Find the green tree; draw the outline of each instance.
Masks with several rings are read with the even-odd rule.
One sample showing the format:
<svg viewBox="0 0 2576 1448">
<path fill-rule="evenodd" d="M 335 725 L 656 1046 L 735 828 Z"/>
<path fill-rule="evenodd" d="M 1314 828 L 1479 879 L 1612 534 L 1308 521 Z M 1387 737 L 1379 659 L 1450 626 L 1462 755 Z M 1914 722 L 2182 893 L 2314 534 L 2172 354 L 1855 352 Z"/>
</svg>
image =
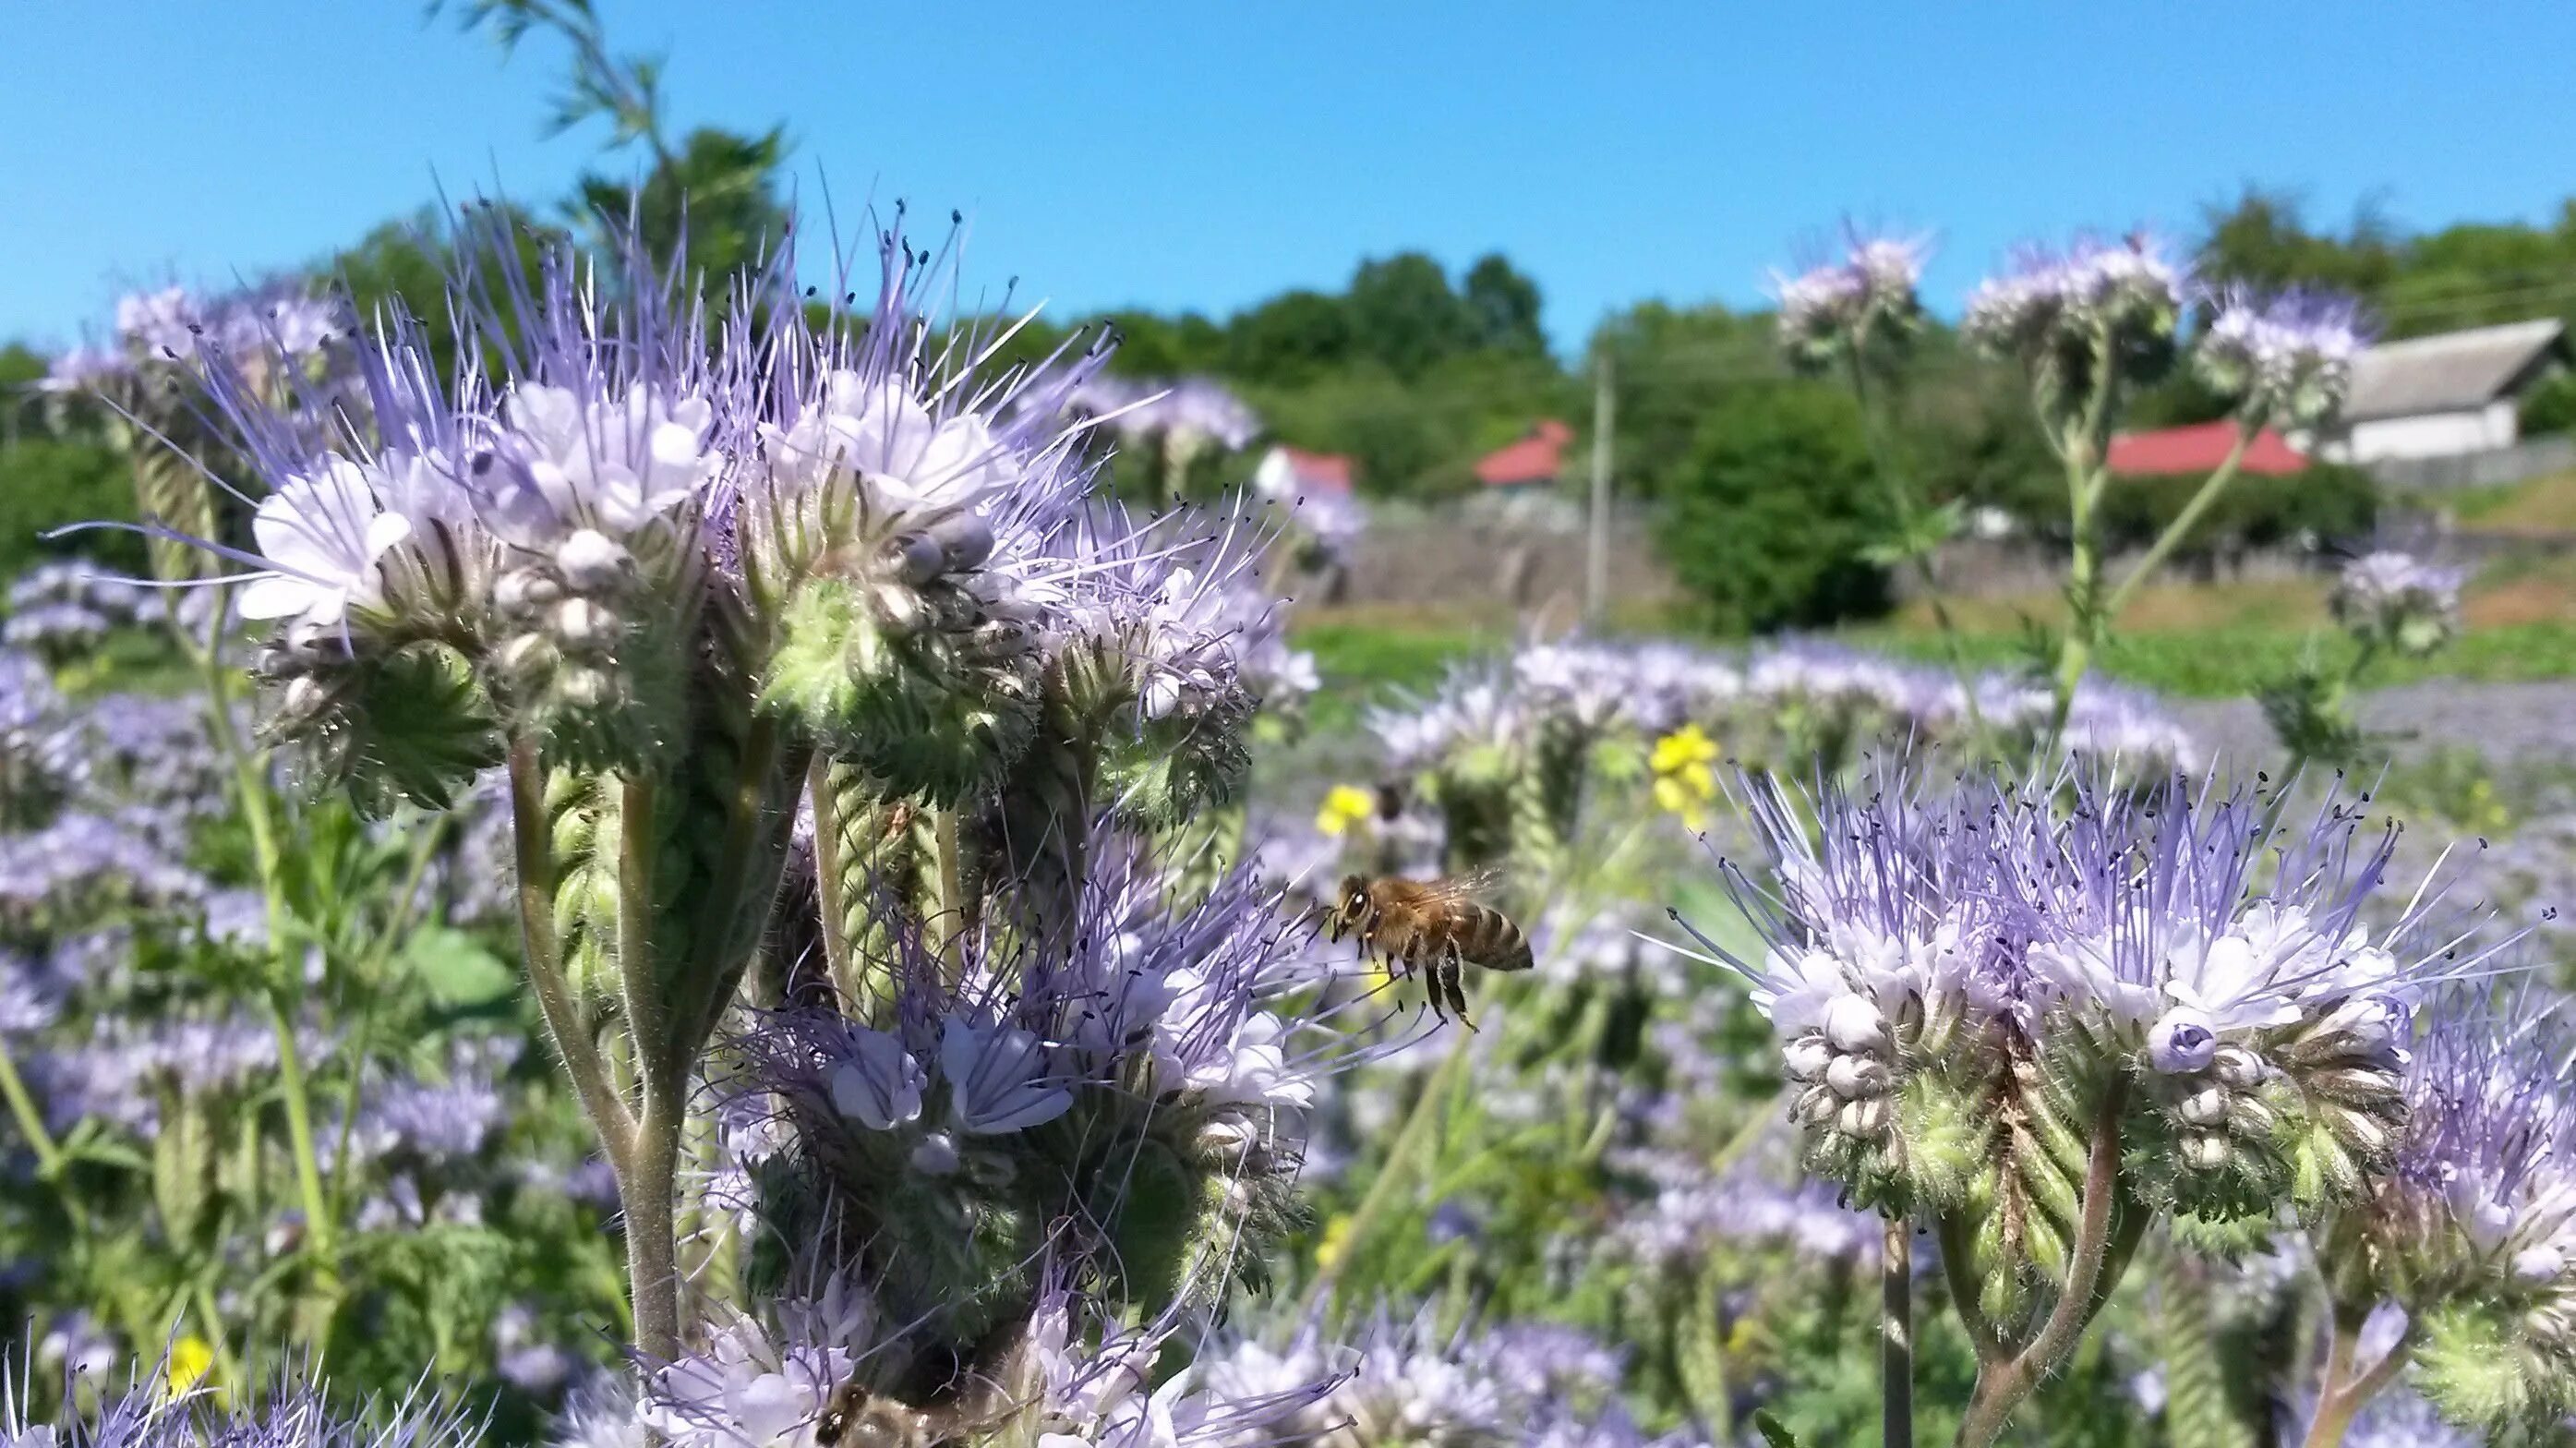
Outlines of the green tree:
<svg viewBox="0 0 2576 1448">
<path fill-rule="evenodd" d="M 1363 262 L 1354 275 L 1344 303 L 1356 350 L 1404 378 L 1414 378 L 1442 359 L 1477 345 L 1477 320 L 1436 261 L 1420 252 L 1410 252 Z"/>
<path fill-rule="evenodd" d="M 1237 377 L 1258 382 L 1290 383 L 1308 380 L 1349 363 L 1356 350 L 1351 318 L 1338 298 L 1308 289 L 1297 289 L 1282 293 L 1233 318 L 1226 330 L 1226 370 Z"/>
<path fill-rule="evenodd" d="M 1863 438 L 1857 407 L 1845 392 L 1821 383 L 1776 380 L 1733 388 L 1708 411 L 1665 501 L 1666 523 L 1659 535 L 1678 578 L 1697 597 L 1713 626 L 1737 631 L 1813 627 L 1884 612 L 1891 602 L 1887 574 L 1862 555 L 1886 536 L 1889 523 L 1884 495 Z"/>
<path fill-rule="evenodd" d="M 1478 260 L 1468 271 L 1463 281 L 1463 299 L 1474 323 L 1477 344 L 1485 348 L 1514 354 L 1537 355 L 1546 352 L 1546 341 L 1541 325 L 1542 297 L 1536 282 L 1516 269 L 1503 254 L 1491 253 Z"/>
<path fill-rule="evenodd" d="M 1678 307 L 1650 300 L 1604 320 L 1589 344 L 1592 356 L 1608 356 L 1618 392 L 1615 484 L 1623 496 L 1651 498 L 1669 495 L 1705 417 L 1742 386 L 1785 378 L 1767 315 L 1734 312 L 1722 306 Z"/>
</svg>

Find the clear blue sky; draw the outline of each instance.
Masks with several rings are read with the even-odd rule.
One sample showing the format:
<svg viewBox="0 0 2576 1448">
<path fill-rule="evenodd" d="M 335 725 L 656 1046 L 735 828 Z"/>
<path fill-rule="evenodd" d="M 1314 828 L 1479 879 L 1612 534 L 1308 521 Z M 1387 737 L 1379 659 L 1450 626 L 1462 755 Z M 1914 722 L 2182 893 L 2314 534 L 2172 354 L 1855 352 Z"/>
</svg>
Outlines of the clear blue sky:
<svg viewBox="0 0 2576 1448">
<path fill-rule="evenodd" d="M 906 196 L 926 215 L 961 207 L 974 223 L 968 276 L 1075 309 L 1125 304 L 1227 311 L 1291 285 L 1336 286 L 1362 256 L 1421 247 L 1454 266 L 1499 247 L 1542 283 L 1551 335 L 1570 345 L 1607 310 L 1638 299 L 1757 301 L 1765 270 L 1845 214 L 1938 237 L 1934 300 L 1945 309 L 2015 238 L 2143 223 L 2188 232 L 2205 203 L 2251 180 L 2297 187 L 2329 219 L 2372 196 L 2408 225 L 2549 216 L 2576 187 L 2576 8 L 2559 0 L 2327 3 L 1817 3 L 1234 0 L 1219 4 L 601 0 L 617 48 L 667 50 L 674 123 L 790 127 L 800 179 L 828 176 L 837 198 Z M 538 42 L 504 66 L 489 38 L 426 23 L 413 0 L 0 0 L 0 336 L 65 343 L 99 320 L 121 284 L 169 278 L 213 283 L 313 258 L 448 187 L 551 199 L 596 154 L 597 130 L 546 139 L 539 124 L 562 67 L 559 46 Z"/>
</svg>

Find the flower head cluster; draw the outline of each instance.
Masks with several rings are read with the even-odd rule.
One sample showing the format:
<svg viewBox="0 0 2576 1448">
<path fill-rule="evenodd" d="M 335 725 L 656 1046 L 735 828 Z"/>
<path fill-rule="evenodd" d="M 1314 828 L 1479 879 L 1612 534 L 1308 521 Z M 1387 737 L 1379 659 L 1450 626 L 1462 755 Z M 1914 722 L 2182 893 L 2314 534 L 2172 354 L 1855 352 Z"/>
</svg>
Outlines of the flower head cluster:
<svg viewBox="0 0 2576 1448">
<path fill-rule="evenodd" d="M 56 661 L 70 658 L 95 645 L 112 630 L 143 622 L 148 595 L 128 582 L 102 575 L 95 565 L 73 560 L 43 563 L 22 574 L 8 588 L 8 620 L 0 636 L 10 647 L 30 649 Z"/>
<path fill-rule="evenodd" d="M 600 1445 L 641 1441 L 644 1431 L 685 1448 L 807 1448 L 838 1442 L 1034 1443 L 1056 1448 L 1200 1448 L 1272 1440 L 1334 1387 L 1330 1369 L 1308 1379 L 1238 1384 L 1198 1366 L 1164 1374 L 1158 1366 L 1168 1346 L 1179 1346 L 1180 1320 L 1168 1315 L 1132 1326 L 1068 1286 L 1063 1273 L 1049 1269 L 1038 1306 L 1027 1319 L 961 1358 L 924 1358 L 883 1303 L 849 1282 L 827 1278 L 819 1289 L 792 1288 L 765 1302 L 759 1315 L 738 1314 L 709 1328 L 704 1346 L 649 1371 L 641 1395 L 581 1404 L 573 1441 Z"/>
<path fill-rule="evenodd" d="M 1961 326 L 1966 339 L 1994 355 L 2015 359 L 2030 368 L 2060 405 L 2076 404 L 2104 382 L 2152 380 L 2169 361 L 2188 281 L 2183 269 L 2167 259 L 2157 241 L 2141 232 L 2116 243 L 2081 237 L 2062 252 L 2034 246 L 2018 254 L 2010 271 L 1982 282 L 1970 297 Z"/>
<path fill-rule="evenodd" d="M 2370 336 L 2353 299 L 2337 294 L 2296 289 L 2264 296 L 2231 286 L 2214 297 L 2214 313 L 2194 350 L 2194 361 L 2205 380 L 2223 396 L 2239 399 L 2246 417 L 2286 426 L 2311 427 L 2333 416 L 2349 389 L 2354 362 Z"/>
<path fill-rule="evenodd" d="M 0 1372 L 0 1440 L 23 1448 L 191 1448 L 221 1443 L 233 1448 L 470 1448 L 482 1438 L 479 1424 L 463 1407 L 443 1404 L 424 1391 L 397 1401 L 369 1401 L 352 1412 L 318 1382 L 289 1377 L 261 1396 L 258 1408 L 228 1405 L 222 1395 L 175 1385 L 185 1379 L 175 1352 L 155 1370 L 130 1372 L 121 1386 L 100 1392 L 89 1409 L 67 1405 L 59 1422 L 39 1422 L 30 1417 L 28 1385 Z"/>
<path fill-rule="evenodd" d="M 1212 378 L 1192 376 L 1169 381 L 1134 381 L 1102 375 L 1093 377 L 1072 395 L 1068 406 L 1104 420 L 1123 437 L 1139 441 L 1160 440 L 1167 449 L 1194 453 L 1213 446 L 1227 452 L 1241 452 L 1262 430 L 1261 418 L 1226 387 Z"/>
<path fill-rule="evenodd" d="M 1430 1445 L 1434 1448 L 1511 1448 L 1515 1445 L 1595 1444 L 1645 1448 L 1645 1441 L 1615 1402 L 1626 1371 L 1623 1357 L 1580 1331 L 1546 1323 L 1484 1323 L 1444 1335 L 1429 1310 L 1401 1319 L 1381 1307 L 1348 1348 L 1328 1344 L 1310 1321 L 1279 1347 L 1248 1339 L 1227 1346 L 1207 1360 L 1206 1381 L 1231 1395 L 1275 1394 L 1284 1386 L 1324 1380 L 1330 1389 L 1272 1424 L 1270 1441 L 1305 1448 L 1395 1448 L 1399 1445 Z"/>
<path fill-rule="evenodd" d="M 2461 574 L 2456 570 L 2431 566 L 2401 552 L 2377 551 L 2355 559 L 2340 572 L 2328 602 L 2335 620 L 2365 645 L 2387 649 L 2403 657 L 2420 659 L 2437 651 L 2459 632 Z"/>
<path fill-rule="evenodd" d="M 22 828 L 43 823 L 81 783 L 85 765 L 66 705 L 42 663 L 27 654 L 0 648 L 0 827 Z"/>
<path fill-rule="evenodd" d="M 1865 349 L 1876 335 L 1899 341 L 1919 326 L 1923 311 L 1917 291 L 1928 248 L 1921 240 L 1852 234 L 1843 257 L 1791 277 L 1774 274 L 1773 289 L 1778 302 L 1777 330 L 1781 346 L 1796 366 L 1819 367 L 1830 364 L 1849 349 Z"/>
<path fill-rule="evenodd" d="M 942 944 L 894 918 L 881 920 L 889 994 L 838 1010 L 791 1011 L 740 1038 L 725 1093 L 741 1107 L 776 1119 L 776 1156 L 750 1165 L 755 1211 L 787 1239 L 824 1242 L 830 1268 L 866 1285 L 890 1314 L 956 1349 L 1034 1310 L 1040 1257 L 1114 1272 L 1130 1300 L 1154 1306 L 1222 1291 L 1231 1273 L 1259 1271 L 1258 1247 L 1284 1226 L 1316 1081 L 1336 1051 L 1283 1003 L 1323 977 L 1306 953 L 1312 929 L 1246 870 L 1227 875 L 1193 906 L 1170 905 L 1171 877 L 1146 858 L 1096 837 L 1069 929 L 1026 934 L 995 922 Z"/>
<path fill-rule="evenodd" d="M 2452 1417 L 2492 1432 L 2576 1410 L 2566 1385 L 2576 1373 L 2576 1039 L 2560 1002 L 2527 988 L 2499 994 L 2481 980 L 2450 988 L 2426 1008 L 2441 1022 L 2416 1044 L 2406 1072 L 2407 1130 L 2394 1170 L 2365 1207 L 2337 1221 L 2321 1247 L 2330 1279 L 2347 1293 L 2383 1296 L 2416 1315 L 2422 1328 L 2423 1385 Z"/>
<path fill-rule="evenodd" d="M 1809 801 L 1767 782 L 1750 785 L 1751 806 L 1776 871 L 1776 889 L 1729 870 L 1770 944 L 1762 960 L 1734 960 L 1779 1036 L 1814 1160 L 1868 1197 L 1946 1206 L 2006 1191 L 1978 1139 L 1980 1083 L 2015 1080 L 2054 1116 L 2084 1102 L 2165 1163 L 2134 1188 L 2204 1215 L 2256 1215 L 2287 1199 L 2311 1208 L 2353 1198 L 2393 1161 L 2405 1115 L 2400 1086 L 2414 1002 L 2431 981 L 2467 969 L 2454 950 L 2409 948 L 2430 905 L 2420 898 L 2384 930 L 2364 922 L 2390 859 L 2389 837 L 2362 844 L 2360 807 L 2331 803 L 2303 828 L 2272 825 L 2265 800 L 2185 789 L 2111 790 L 2082 773 L 2023 791 L 1974 775 L 1942 791 L 1884 769 L 1862 797 L 1831 789 Z"/>
<path fill-rule="evenodd" d="M 456 291 L 489 365 L 451 384 L 435 373 L 418 330 L 398 320 L 356 357 L 363 420 L 324 438 L 293 424 L 220 348 L 210 346 L 212 387 L 268 491 L 257 509 L 244 614 L 276 623 L 257 668 L 272 684 L 272 728 L 316 744 L 328 766 L 393 793 L 442 804 L 498 749 L 494 734 L 541 736 L 568 761 L 634 766 L 669 762 L 687 740 L 689 697 L 707 663 L 758 688 L 760 707 L 904 791 L 947 802 L 998 780 L 1032 734 L 1048 682 L 1099 682 L 1101 655 L 1116 654 L 1116 706 L 1154 718 L 1240 709 L 1247 686 L 1290 692 L 1308 679 L 1249 592 L 1251 539 L 1239 528 L 1193 543 L 1179 527 L 1087 509 L 1094 469 L 1077 442 L 1094 424 L 1063 415 L 1100 353 L 1062 353 L 1042 367 L 1001 369 L 989 360 L 1002 339 L 970 324 L 936 334 L 916 309 L 936 267 L 890 232 L 875 311 L 853 318 L 793 304 L 774 275 L 749 280 L 721 313 L 633 256 L 613 289 L 573 254 L 550 254 L 532 269 L 469 223 Z M 1079 651 L 1088 662 L 1049 674 L 1050 664 Z"/>
<path fill-rule="evenodd" d="M 299 285 L 280 282 L 204 298 L 178 286 L 126 294 L 115 305 L 116 348 L 74 347 L 54 359 L 43 386 L 49 392 L 72 393 L 119 387 L 144 370 L 197 360 L 203 352 L 220 350 L 239 356 L 270 352 L 299 362 L 319 354 L 330 339 L 347 331 L 342 309 L 327 298 L 317 297 Z"/>
</svg>

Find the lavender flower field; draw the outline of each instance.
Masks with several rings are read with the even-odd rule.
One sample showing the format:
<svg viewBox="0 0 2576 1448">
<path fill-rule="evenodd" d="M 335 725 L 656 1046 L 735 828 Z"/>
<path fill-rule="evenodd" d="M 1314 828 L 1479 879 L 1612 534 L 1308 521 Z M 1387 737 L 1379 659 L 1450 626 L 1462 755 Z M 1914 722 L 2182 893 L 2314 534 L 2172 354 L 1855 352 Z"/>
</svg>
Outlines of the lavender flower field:
<svg viewBox="0 0 2576 1448">
<path fill-rule="evenodd" d="M 553 208 L 470 189 L 324 267 L 219 285 L 146 285 L 8 392 L 0 491 L 29 513 L 0 627 L 0 1448 L 1889 1448 L 2576 1445 L 2576 767 L 2561 750 L 2385 727 L 2388 683 L 2460 692 L 2511 571 L 2271 512 L 2271 450 L 2343 434 L 2399 310 L 2367 286 L 2245 275 L 2155 232 L 2070 231 L 1945 292 L 1929 237 L 1846 224 L 1768 282 L 1751 424 L 1671 417 L 1599 365 L 1601 446 L 1681 432 L 1662 546 L 1683 553 L 1727 529 L 1834 538 L 1798 596 L 1875 596 L 1878 613 L 1815 615 L 1672 563 L 1704 608 L 1616 608 L 1597 552 L 1591 593 L 1496 606 L 1476 641 L 1390 677 L 1350 666 L 1350 637 L 1399 611 L 1349 597 L 1401 501 L 1376 451 L 1301 448 L 1345 404 L 1377 440 L 1436 368 L 1315 379 L 1200 364 L 1179 325 L 1044 313 L 948 207 L 780 187 L 783 134 L 669 133 L 659 63 L 621 58 L 588 3 L 457 5 L 469 33 L 569 43 L 565 126 L 605 120 L 647 169 Z M 2295 660 L 2214 698 L 2150 687 L 2134 641 L 2181 590 L 2231 598 L 2211 537 L 2296 536 Z M 1936 456 L 1914 406 L 1967 377 L 2009 403 L 1979 456 L 2038 472 L 2047 505 L 2014 521 Z M 2056 583 L 2007 640 L 1958 562 L 2006 531 Z M 2115 455 L 2181 408 L 2216 448 L 2158 510 Z M 1525 348 L 1463 343 L 1462 389 L 1506 396 L 1547 359 L 1529 287 Z M 1849 493 L 1747 501 L 1727 489 L 1787 458 Z M 1476 443 L 1484 488 L 1574 432 Z M 1462 293 L 1491 321 L 1518 293 L 1480 262 Z M 1574 467 L 1512 499 L 1575 506 Z M 1606 548 L 1608 451 L 1587 517 Z M 1317 292 L 1271 330 L 1307 339 Z M 1506 507 L 1435 514 L 1466 536 Z"/>
</svg>

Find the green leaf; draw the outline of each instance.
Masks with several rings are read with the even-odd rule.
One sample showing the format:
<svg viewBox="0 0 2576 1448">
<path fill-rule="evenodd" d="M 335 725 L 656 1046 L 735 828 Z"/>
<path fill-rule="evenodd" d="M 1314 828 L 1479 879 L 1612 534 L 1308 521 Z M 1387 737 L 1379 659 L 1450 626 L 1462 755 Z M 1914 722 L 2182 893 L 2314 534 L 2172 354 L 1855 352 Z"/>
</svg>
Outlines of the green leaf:
<svg viewBox="0 0 2576 1448">
<path fill-rule="evenodd" d="M 462 1009 L 487 1006 L 514 993 L 518 985 L 518 972 L 471 934 L 450 927 L 434 926 L 415 931 L 400 957 L 406 971 L 420 981 L 433 1001 L 443 1007 Z"/>
<path fill-rule="evenodd" d="M 1791 1432 L 1767 1409 L 1755 1411 L 1752 1420 L 1753 1425 L 1771 1448 L 1799 1448 Z"/>
</svg>

